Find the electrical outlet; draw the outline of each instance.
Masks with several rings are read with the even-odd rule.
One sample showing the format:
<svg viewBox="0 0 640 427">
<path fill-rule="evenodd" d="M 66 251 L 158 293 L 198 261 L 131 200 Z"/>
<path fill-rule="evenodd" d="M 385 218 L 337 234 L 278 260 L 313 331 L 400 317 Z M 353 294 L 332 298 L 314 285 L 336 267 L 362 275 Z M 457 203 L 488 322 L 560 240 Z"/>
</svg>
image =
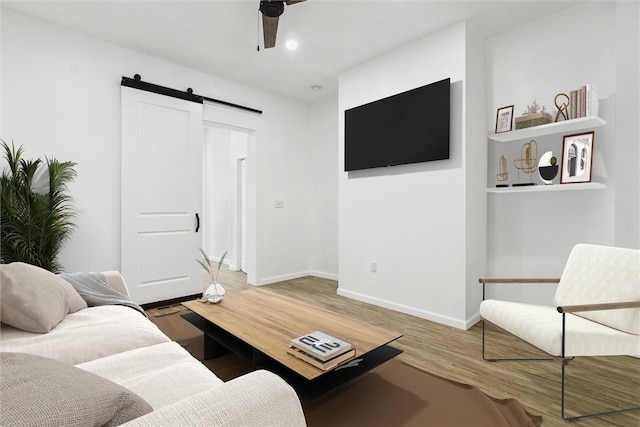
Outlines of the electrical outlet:
<svg viewBox="0 0 640 427">
<path fill-rule="evenodd" d="M 277 208 L 283 208 L 284 206 L 283 201 L 281 200 L 276 200 L 274 203 L 274 207 Z"/>
<path fill-rule="evenodd" d="M 370 271 L 375 273 L 376 271 L 377 273 L 377 262 L 373 261 L 371 261 L 370 264 Z"/>
</svg>

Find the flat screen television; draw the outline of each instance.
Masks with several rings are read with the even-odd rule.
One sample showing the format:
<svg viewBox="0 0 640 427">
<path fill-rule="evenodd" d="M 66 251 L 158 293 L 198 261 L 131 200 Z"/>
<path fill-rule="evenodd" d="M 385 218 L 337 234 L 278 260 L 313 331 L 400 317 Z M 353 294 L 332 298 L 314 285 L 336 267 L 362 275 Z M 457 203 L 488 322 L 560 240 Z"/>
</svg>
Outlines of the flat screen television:
<svg viewBox="0 0 640 427">
<path fill-rule="evenodd" d="M 443 80 L 346 110 L 345 115 L 345 171 L 349 171 L 414 163 L 449 159 L 450 97 L 450 78 Z"/>
</svg>

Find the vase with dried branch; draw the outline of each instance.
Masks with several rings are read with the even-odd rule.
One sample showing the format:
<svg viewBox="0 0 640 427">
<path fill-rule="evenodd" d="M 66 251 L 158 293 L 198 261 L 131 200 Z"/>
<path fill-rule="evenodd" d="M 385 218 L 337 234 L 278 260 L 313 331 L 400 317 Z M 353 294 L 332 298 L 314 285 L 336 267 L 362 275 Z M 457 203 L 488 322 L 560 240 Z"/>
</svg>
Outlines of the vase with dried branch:
<svg viewBox="0 0 640 427">
<path fill-rule="evenodd" d="M 197 261 L 208 274 L 212 281 L 211 285 L 206 290 L 203 295 L 203 300 L 212 303 L 217 303 L 221 301 L 225 293 L 225 289 L 218 281 L 219 272 L 227 253 L 226 251 L 219 260 L 216 268 L 212 264 L 211 260 L 204 250 L 200 247 L 200 251 L 203 258 L 202 260 L 198 259 Z"/>
</svg>

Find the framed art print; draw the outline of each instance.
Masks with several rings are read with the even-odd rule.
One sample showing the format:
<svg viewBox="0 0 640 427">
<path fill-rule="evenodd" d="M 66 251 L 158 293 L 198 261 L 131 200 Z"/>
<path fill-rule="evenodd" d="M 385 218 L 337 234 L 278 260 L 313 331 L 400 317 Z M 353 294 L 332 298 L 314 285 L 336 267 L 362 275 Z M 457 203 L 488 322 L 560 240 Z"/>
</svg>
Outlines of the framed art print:
<svg viewBox="0 0 640 427">
<path fill-rule="evenodd" d="M 498 109 L 496 119 L 496 127 L 495 134 L 499 133 L 511 131 L 512 129 L 514 105 L 510 105 Z"/>
<path fill-rule="evenodd" d="M 578 183 L 591 182 L 594 139 L 594 131 L 579 134 L 567 135 L 563 137 L 563 146 L 560 184 L 571 183 Z"/>
</svg>

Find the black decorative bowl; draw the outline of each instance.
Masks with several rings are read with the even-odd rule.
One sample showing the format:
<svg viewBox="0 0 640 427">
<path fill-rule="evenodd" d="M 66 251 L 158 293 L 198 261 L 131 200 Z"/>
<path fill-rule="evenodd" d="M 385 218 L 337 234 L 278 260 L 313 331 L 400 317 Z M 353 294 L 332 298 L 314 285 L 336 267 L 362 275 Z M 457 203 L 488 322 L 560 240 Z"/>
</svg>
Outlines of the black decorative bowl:
<svg viewBox="0 0 640 427">
<path fill-rule="evenodd" d="M 544 180 L 550 181 L 557 176 L 559 166 L 558 165 L 554 165 L 552 166 L 541 166 L 538 168 L 539 170 L 540 177 Z"/>
</svg>

